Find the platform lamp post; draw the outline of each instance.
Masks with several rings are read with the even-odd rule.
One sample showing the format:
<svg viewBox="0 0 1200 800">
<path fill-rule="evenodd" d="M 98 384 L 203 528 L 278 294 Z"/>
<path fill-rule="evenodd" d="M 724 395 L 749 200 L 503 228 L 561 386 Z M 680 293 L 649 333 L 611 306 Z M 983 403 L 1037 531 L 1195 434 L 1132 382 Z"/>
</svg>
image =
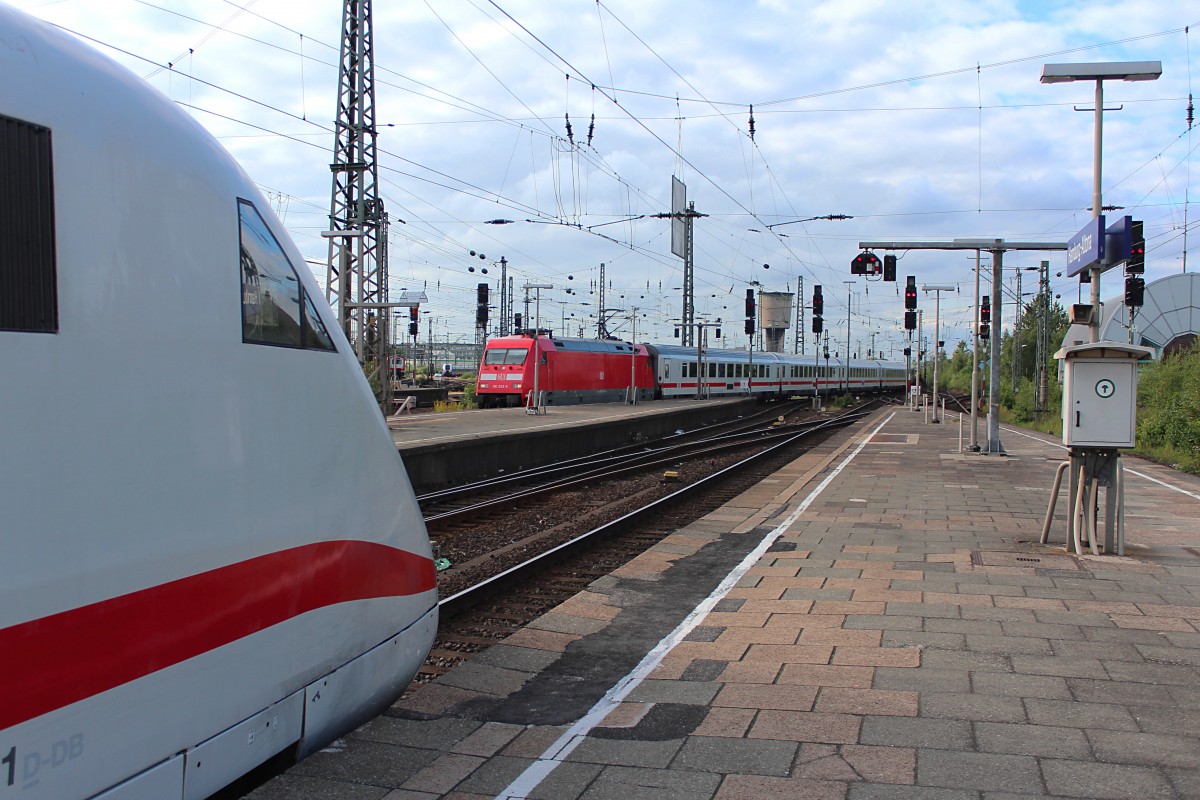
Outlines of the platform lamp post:
<svg viewBox="0 0 1200 800">
<path fill-rule="evenodd" d="M 534 383 L 531 401 L 526 408 L 526 414 L 544 414 L 545 410 L 541 399 L 539 379 L 539 368 L 541 357 L 539 345 L 540 329 L 540 290 L 545 289 L 553 289 L 553 284 L 535 284 L 529 283 L 522 286 L 526 292 L 531 289 L 535 291 L 535 321 L 533 343 L 534 365 Z"/>
<path fill-rule="evenodd" d="M 848 287 L 847 317 L 846 346 L 846 354 L 844 362 L 844 369 L 846 380 L 846 391 L 849 392 L 849 372 L 850 350 L 851 312 L 853 281 L 843 281 Z"/>
<path fill-rule="evenodd" d="M 1090 80 L 1095 80 L 1093 179 L 1092 213 L 1095 220 L 1102 212 L 1101 181 L 1102 165 L 1103 85 L 1104 80 L 1145 81 L 1155 81 L 1162 75 L 1161 61 L 1140 62 L 1113 62 L 1044 64 L 1040 82 L 1049 84 Z M 1100 308 L 1100 277 L 1103 267 L 1097 263 L 1090 270 L 1091 283 L 1090 292 L 1091 314 L 1089 320 L 1089 341 L 1093 343 L 1099 341 Z"/>
<path fill-rule="evenodd" d="M 940 295 L 942 291 L 957 291 L 957 287 L 952 284 L 926 284 L 921 287 L 924 292 L 935 291 L 935 323 L 934 350 L 934 364 L 932 388 L 933 423 L 941 422 L 938 415 L 938 396 L 939 366 L 940 360 L 939 353 L 940 331 Z"/>
</svg>

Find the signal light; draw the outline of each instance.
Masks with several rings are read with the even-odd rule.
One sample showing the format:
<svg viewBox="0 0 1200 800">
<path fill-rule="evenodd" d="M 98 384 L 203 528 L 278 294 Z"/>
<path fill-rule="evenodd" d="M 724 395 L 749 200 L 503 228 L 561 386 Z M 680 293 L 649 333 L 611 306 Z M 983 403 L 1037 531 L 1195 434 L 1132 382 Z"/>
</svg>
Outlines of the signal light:
<svg viewBox="0 0 1200 800">
<path fill-rule="evenodd" d="M 888 282 L 896 282 L 896 276 L 897 256 L 889 254 L 884 256 L 883 269 L 883 281 Z"/>
<path fill-rule="evenodd" d="M 980 324 L 983 326 L 990 326 L 991 311 L 990 304 L 990 297 L 985 295 L 981 297 L 980 314 Z"/>
<path fill-rule="evenodd" d="M 409 335 L 415 338 L 418 336 L 418 322 L 410 322 L 409 327 Z"/>
<path fill-rule="evenodd" d="M 814 314 L 811 325 L 813 333 L 818 334 L 823 333 L 823 316 Z"/>
<path fill-rule="evenodd" d="M 745 321 L 745 333 L 748 335 L 753 335 L 755 328 L 755 324 L 753 318 L 747 318 Z"/>
<path fill-rule="evenodd" d="M 881 267 L 879 259 L 876 255 L 870 252 L 865 252 L 855 257 L 852 263 L 852 273 L 867 275 L 874 274 L 880 271 Z"/>
<path fill-rule="evenodd" d="M 911 347 L 907 347 L 903 349 L 903 355 L 907 357 L 911 357 Z"/>
<path fill-rule="evenodd" d="M 755 311 L 756 307 L 754 293 L 753 289 L 746 289 L 745 310 L 745 317 L 752 320 L 755 315 Z M 747 332 L 752 332 L 748 330 Z"/>
<path fill-rule="evenodd" d="M 905 309 L 911 311 L 917 309 L 917 292 L 915 280 L 915 276 L 906 276 L 906 284 L 904 296 Z"/>
<path fill-rule="evenodd" d="M 718 328 L 715 328 L 715 338 L 720 339 L 722 338 L 721 330 L 718 326 Z"/>
<path fill-rule="evenodd" d="M 823 301 L 822 286 L 816 285 L 814 288 L 812 303 L 812 309 L 814 316 L 819 317 L 823 315 Z"/>
<path fill-rule="evenodd" d="M 904 317 L 904 326 L 905 330 L 916 330 L 917 326 L 917 315 L 916 311 L 906 311 Z"/>
<path fill-rule="evenodd" d="M 479 327 L 486 327 L 488 320 L 488 292 L 489 288 L 487 283 L 479 283 L 477 286 L 477 298 L 476 325 Z"/>
<path fill-rule="evenodd" d="M 986 340 L 990 338 L 990 325 L 980 324 L 979 329 L 979 334 L 978 334 L 980 338 Z"/>
<path fill-rule="evenodd" d="M 514 313 L 514 326 L 517 331 L 521 331 L 523 319 L 521 313 Z"/>
<path fill-rule="evenodd" d="M 418 321 L 419 317 L 419 306 L 409 306 L 409 315 L 410 321 L 414 323 Z"/>
<path fill-rule="evenodd" d="M 851 263 L 851 274 L 875 274 L 881 271 L 881 264 L 879 258 L 873 253 L 866 251 L 855 256 Z"/>
<path fill-rule="evenodd" d="M 1143 229 L 1143 221 L 1133 220 L 1131 224 L 1131 245 L 1129 258 L 1126 265 L 1125 273 L 1139 275 L 1144 273 L 1145 255 L 1145 241 Z"/>
<path fill-rule="evenodd" d="M 1125 283 L 1125 295 L 1124 302 L 1127 307 L 1140 307 L 1144 305 L 1144 279 L 1135 275 L 1127 277 Z"/>
</svg>

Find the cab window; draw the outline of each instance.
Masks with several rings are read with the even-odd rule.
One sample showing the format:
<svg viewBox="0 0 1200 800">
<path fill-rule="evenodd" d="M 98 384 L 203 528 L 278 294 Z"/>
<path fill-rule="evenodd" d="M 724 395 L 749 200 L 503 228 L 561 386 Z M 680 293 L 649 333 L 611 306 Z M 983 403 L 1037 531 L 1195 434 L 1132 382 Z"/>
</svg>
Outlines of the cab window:
<svg viewBox="0 0 1200 800">
<path fill-rule="evenodd" d="M 239 199 L 240 247 L 240 263 L 242 287 L 243 342 L 328 351 L 334 350 L 333 342 L 318 314 L 311 298 L 301 284 L 295 271 L 278 241 L 254 206 L 248 201 Z"/>
<path fill-rule="evenodd" d="M 528 350 L 519 348 L 493 348 L 486 350 L 484 358 L 484 364 L 489 366 L 506 365 L 519 365 L 524 363 Z"/>
</svg>

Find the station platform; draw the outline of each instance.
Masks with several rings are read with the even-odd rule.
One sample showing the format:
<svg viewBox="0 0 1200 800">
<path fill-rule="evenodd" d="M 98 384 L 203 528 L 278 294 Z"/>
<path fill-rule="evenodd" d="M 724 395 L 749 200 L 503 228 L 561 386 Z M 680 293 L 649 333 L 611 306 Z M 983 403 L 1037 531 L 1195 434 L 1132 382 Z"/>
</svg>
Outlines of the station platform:
<svg viewBox="0 0 1200 800">
<path fill-rule="evenodd" d="M 648 401 L 632 405 L 621 403 L 560 405 L 547 406 L 544 414 L 528 414 L 523 407 L 390 416 L 387 422 L 415 489 L 420 492 L 463 483 L 573 457 L 587 455 L 642 440 L 655 439 L 678 430 L 690 430 L 753 412 L 757 407 L 755 399 L 735 398 Z"/>
<path fill-rule="evenodd" d="M 926 424 L 919 413 L 884 409 L 807 454 L 707 517 L 689 525 L 504 641 L 409 695 L 377 718 L 250 794 L 256 800 L 324 798 L 407 800 L 530 797 L 550 800 L 667 798 L 1012 800 L 1029 797 L 1120 798 L 1198 798 L 1200 792 L 1200 479 L 1131 458 L 1126 461 L 1126 557 L 1065 554 L 1065 511 L 1061 502 L 1049 545 L 1037 544 L 1061 447 L 1047 437 L 1004 428 L 1001 437 L 1008 456 L 959 454 L 956 424 Z"/>
</svg>

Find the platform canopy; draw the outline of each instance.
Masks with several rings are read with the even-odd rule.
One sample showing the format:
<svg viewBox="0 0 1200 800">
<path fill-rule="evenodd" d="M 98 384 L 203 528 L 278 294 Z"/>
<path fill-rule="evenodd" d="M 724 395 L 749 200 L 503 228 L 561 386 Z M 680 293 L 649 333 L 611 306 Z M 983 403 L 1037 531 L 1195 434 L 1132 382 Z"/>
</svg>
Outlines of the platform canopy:
<svg viewBox="0 0 1200 800">
<path fill-rule="evenodd" d="M 1200 273 L 1183 273 L 1159 279 L 1146 285 L 1143 305 L 1134 317 L 1134 333 L 1133 344 L 1151 348 L 1156 356 L 1189 348 L 1200 332 Z M 1115 295 L 1102 303 L 1100 334 L 1101 340 L 1129 342 L 1129 309 L 1125 306 L 1121 295 Z M 1061 344 L 1065 347 L 1088 342 L 1087 325 L 1071 325 Z"/>
</svg>

